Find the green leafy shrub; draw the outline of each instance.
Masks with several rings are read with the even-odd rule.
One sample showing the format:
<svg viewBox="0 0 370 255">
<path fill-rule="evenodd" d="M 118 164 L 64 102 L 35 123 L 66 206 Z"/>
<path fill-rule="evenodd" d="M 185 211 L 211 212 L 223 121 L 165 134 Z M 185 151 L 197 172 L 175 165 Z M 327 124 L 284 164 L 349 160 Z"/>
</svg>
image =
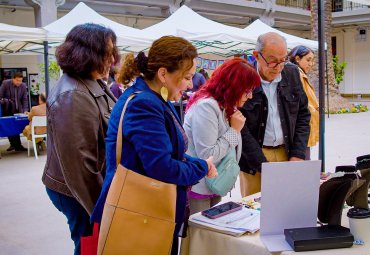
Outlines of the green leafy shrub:
<svg viewBox="0 0 370 255">
<path fill-rule="evenodd" d="M 57 63 L 56 61 L 52 60 L 49 59 L 49 65 L 48 69 L 49 73 L 49 79 L 52 80 L 58 80 L 60 76 L 60 67 Z M 39 69 L 39 78 L 41 82 L 45 84 L 45 64 L 43 63 L 38 65 Z"/>
<path fill-rule="evenodd" d="M 341 81 L 343 81 L 344 71 L 345 67 L 347 66 L 347 62 L 338 63 L 338 57 L 339 56 L 335 55 L 332 60 L 333 61 L 333 65 L 335 76 L 335 78 L 338 85 Z"/>
</svg>

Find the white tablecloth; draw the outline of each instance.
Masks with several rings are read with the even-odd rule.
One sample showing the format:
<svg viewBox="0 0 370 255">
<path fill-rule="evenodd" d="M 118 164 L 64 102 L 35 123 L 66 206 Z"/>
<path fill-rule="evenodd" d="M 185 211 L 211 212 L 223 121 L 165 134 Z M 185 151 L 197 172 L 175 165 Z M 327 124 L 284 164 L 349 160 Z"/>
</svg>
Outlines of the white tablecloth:
<svg viewBox="0 0 370 255">
<path fill-rule="evenodd" d="M 189 235 L 188 240 L 184 240 L 181 255 L 269 255 L 271 254 L 265 247 L 259 237 L 259 232 L 252 234 L 246 234 L 240 237 L 236 237 L 189 225 Z M 355 255 L 370 255 L 370 245 L 368 243 L 364 245 L 354 245 L 350 248 L 301 252 L 296 254 L 333 255 L 340 255 L 344 254 Z M 342 226 L 349 227 L 348 219 L 346 215 L 346 210 L 344 210 L 342 217 Z M 282 255 L 296 253 L 293 251 L 287 251 L 279 253 L 272 253 Z"/>
</svg>

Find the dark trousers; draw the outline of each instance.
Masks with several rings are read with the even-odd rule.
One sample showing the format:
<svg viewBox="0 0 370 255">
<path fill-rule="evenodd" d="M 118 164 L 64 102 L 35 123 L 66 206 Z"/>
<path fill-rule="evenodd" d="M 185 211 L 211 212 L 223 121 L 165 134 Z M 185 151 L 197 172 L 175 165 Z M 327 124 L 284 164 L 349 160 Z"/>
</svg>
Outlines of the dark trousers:
<svg viewBox="0 0 370 255">
<path fill-rule="evenodd" d="M 16 136 L 12 136 L 8 137 L 8 139 L 10 143 L 11 146 L 15 148 L 19 148 L 21 145 L 20 135 L 14 135 Z"/>
<path fill-rule="evenodd" d="M 306 153 L 305 157 L 305 160 L 311 160 L 311 149 L 312 148 L 308 147 L 306 149 L 305 155 Z"/>
<path fill-rule="evenodd" d="M 74 255 L 80 255 L 80 240 L 81 236 L 88 236 L 92 234 L 92 225 L 90 222 L 90 217 L 86 211 L 79 203 L 75 198 L 64 195 L 60 193 L 54 191 L 48 188 L 46 188 L 47 193 L 54 206 L 61 212 L 66 216 L 69 227 L 71 234 L 71 238 L 74 242 L 75 246 Z"/>
<path fill-rule="evenodd" d="M 173 240 L 171 251 L 171 255 L 178 255 L 178 238 L 176 235 Z"/>
</svg>

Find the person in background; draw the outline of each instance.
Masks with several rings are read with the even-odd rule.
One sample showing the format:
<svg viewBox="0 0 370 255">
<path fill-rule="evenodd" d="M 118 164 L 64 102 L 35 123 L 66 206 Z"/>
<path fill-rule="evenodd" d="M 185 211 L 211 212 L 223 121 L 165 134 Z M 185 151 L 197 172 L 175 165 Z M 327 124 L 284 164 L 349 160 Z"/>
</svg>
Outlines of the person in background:
<svg viewBox="0 0 370 255">
<path fill-rule="evenodd" d="M 209 80 L 209 75 L 208 74 L 204 69 L 200 69 L 199 72 L 200 73 L 203 75 L 207 82 L 208 78 Z"/>
<path fill-rule="evenodd" d="M 136 77 L 134 84 L 125 90 L 113 110 L 109 124 L 108 135 L 106 140 L 107 172 L 102 191 L 91 218 L 94 222 L 100 222 L 107 194 L 116 169 L 116 140 L 121 113 L 128 97 L 136 92 L 140 92 L 128 104 L 122 125 L 122 153 L 121 164 L 126 167 L 143 175 L 165 182 L 177 185 L 176 216 L 176 224 L 171 254 L 178 254 L 178 236 L 181 236 L 186 227 L 181 228 L 183 224 L 187 222 L 188 214 L 186 209 L 187 201 L 187 191 L 188 187 L 195 184 L 206 175 L 213 177 L 218 174 L 211 158 L 204 160 L 191 157 L 185 154 L 187 147 L 187 138 L 171 101 L 177 101 L 185 90 L 192 88 L 192 77 L 195 73 L 197 50 L 191 43 L 182 38 L 173 36 L 165 36 L 153 42 L 147 57 L 142 51 L 134 58 L 134 54 L 129 54 L 125 59 L 121 68 L 120 79 L 124 84 L 128 84 Z M 122 241 L 126 240 L 123 235 Z"/>
<path fill-rule="evenodd" d="M 193 88 L 189 91 L 195 92 L 199 90 L 202 85 L 206 83 L 206 79 L 205 78 L 201 73 L 195 72 L 193 77 L 192 78 Z"/>
<path fill-rule="evenodd" d="M 113 68 L 115 68 L 111 66 L 107 71 L 102 78 L 102 81 L 106 84 L 109 89 L 111 85 L 112 85 L 114 80 L 115 80 L 114 75 L 114 73 Z"/>
<path fill-rule="evenodd" d="M 56 49 L 56 59 L 64 73 L 54 88 L 48 96 L 47 103 L 48 130 L 47 149 L 47 160 L 42 178 L 47 194 L 55 207 L 66 216 L 72 239 L 75 245 L 74 255 L 80 254 L 80 237 L 92 234 L 92 225 L 90 221 L 90 216 L 100 193 L 105 175 L 105 140 L 110 114 L 116 100 L 102 79 L 111 65 L 116 63 L 119 57 L 116 45 L 116 34 L 110 29 L 97 24 L 85 23 L 74 27 L 68 34 L 64 42 Z"/>
<path fill-rule="evenodd" d="M 118 73 L 117 72 L 117 68 L 115 67 L 111 67 L 110 72 L 110 76 L 112 80 L 112 85 L 111 83 L 110 89 L 113 94 L 117 99 L 121 96 L 123 92 L 123 88 L 119 82 L 117 80 Z"/>
<path fill-rule="evenodd" d="M 193 78 L 192 76 L 192 81 L 193 85 L 192 89 L 188 89 L 183 95 L 183 100 L 188 100 L 194 92 L 198 91 L 202 85 L 203 86 L 206 82 L 206 80 L 204 76 L 204 75 L 199 72 L 195 72 Z M 180 109 L 177 109 L 178 112 L 180 112 Z M 184 111 L 182 114 L 183 117 L 184 113 Z M 204 72 L 204 69 L 200 69 L 203 70 Z M 186 104 L 185 105 L 186 107 Z"/>
<path fill-rule="evenodd" d="M 319 139 L 319 104 L 315 92 L 313 85 L 309 81 L 307 75 L 311 70 L 314 63 L 314 54 L 312 50 L 305 46 L 301 45 L 296 47 L 292 49 L 288 55 L 290 61 L 298 66 L 303 87 L 308 99 L 308 108 L 310 112 L 311 116 L 310 123 L 310 133 L 307 147 L 306 152 L 306 160 L 311 160 L 311 152 L 310 148 L 314 146 L 318 143 Z"/>
<path fill-rule="evenodd" d="M 256 47 L 252 54 L 256 60 L 254 65 L 261 79 L 261 87 L 256 88 L 253 92 L 253 98 L 247 101 L 240 110 L 247 120 L 241 132 L 242 136 L 242 154 L 239 163 L 241 172 L 240 176 L 241 195 L 244 197 L 261 191 L 261 167 L 263 162 L 300 161 L 305 159 L 307 145 L 309 133 L 310 112 L 307 107 L 308 99 L 302 87 L 299 71 L 296 65 L 288 62 L 287 49 L 285 38 L 278 34 L 273 32 L 269 32 L 258 36 Z"/>
<path fill-rule="evenodd" d="M 243 127 L 246 120 L 242 114 L 237 108 L 243 106 L 246 101 L 252 98 L 252 90 L 261 84 L 259 76 L 253 67 L 246 60 L 239 58 L 235 58 L 225 62 L 222 66 L 215 70 L 212 76 L 208 82 L 190 98 L 187 108 L 185 117 L 184 128 L 189 140 L 192 151 L 190 155 L 205 159 L 213 156 L 214 162 L 218 163 L 232 150 L 236 150 L 236 160 L 239 161 L 242 149 L 242 143 L 240 131 Z M 212 193 L 208 188 L 203 178 L 198 184 L 194 185 L 189 193 L 190 199 L 190 213 L 192 214 L 209 208 L 215 205 L 221 201 L 221 197 Z"/>
<path fill-rule="evenodd" d="M 32 141 L 32 129 L 31 131 L 32 123 L 32 118 L 35 116 L 46 116 L 46 97 L 45 93 L 40 93 L 38 99 L 38 105 L 31 108 L 31 110 L 28 115 L 28 118 L 30 122 L 29 125 L 26 126 L 23 131 L 23 135 L 30 141 Z M 35 127 L 35 134 L 45 134 L 47 131 L 46 125 L 45 127 Z M 45 139 L 41 138 L 36 138 L 36 143 L 38 147 L 42 150 L 44 149 L 45 145 L 43 141 Z"/>
<path fill-rule="evenodd" d="M 2 107 L 2 116 L 11 116 L 17 113 L 22 113 L 27 114 L 29 109 L 28 101 L 27 90 L 25 83 L 23 83 L 23 77 L 22 73 L 18 72 L 13 74 L 12 79 L 4 80 L 0 88 L 0 103 Z M 26 151 L 27 149 L 22 146 L 19 134 L 14 136 L 8 137 L 10 143 L 10 147 L 6 151 Z"/>
<path fill-rule="evenodd" d="M 125 54 L 122 59 L 122 63 L 119 68 L 116 75 L 116 79 L 119 85 L 120 84 L 122 86 L 123 90 L 124 91 L 135 83 L 136 79 L 136 77 L 131 78 L 126 76 L 127 71 L 126 69 L 131 67 L 125 66 L 122 64 L 126 62 L 126 58 L 128 58 L 132 59 L 132 54 Z"/>
</svg>

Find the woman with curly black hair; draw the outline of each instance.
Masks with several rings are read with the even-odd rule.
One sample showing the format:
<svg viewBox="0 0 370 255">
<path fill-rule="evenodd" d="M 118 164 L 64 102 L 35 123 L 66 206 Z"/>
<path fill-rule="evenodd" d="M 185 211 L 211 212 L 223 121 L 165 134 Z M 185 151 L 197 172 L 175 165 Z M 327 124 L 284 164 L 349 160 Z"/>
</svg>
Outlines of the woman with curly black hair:
<svg viewBox="0 0 370 255">
<path fill-rule="evenodd" d="M 112 30 L 96 24 L 89 23 L 76 26 L 69 32 L 64 43 L 57 48 L 56 55 L 57 61 L 64 73 L 47 99 L 47 115 L 48 119 L 47 160 L 42 180 L 46 187 L 47 194 L 56 208 L 66 216 L 75 248 L 74 255 L 80 254 L 80 237 L 86 235 L 90 235 L 92 231 L 90 216 L 100 193 L 105 173 L 105 138 L 111 110 L 116 100 L 102 79 L 109 69 L 118 59 L 116 44 L 116 36 Z"/>
</svg>

